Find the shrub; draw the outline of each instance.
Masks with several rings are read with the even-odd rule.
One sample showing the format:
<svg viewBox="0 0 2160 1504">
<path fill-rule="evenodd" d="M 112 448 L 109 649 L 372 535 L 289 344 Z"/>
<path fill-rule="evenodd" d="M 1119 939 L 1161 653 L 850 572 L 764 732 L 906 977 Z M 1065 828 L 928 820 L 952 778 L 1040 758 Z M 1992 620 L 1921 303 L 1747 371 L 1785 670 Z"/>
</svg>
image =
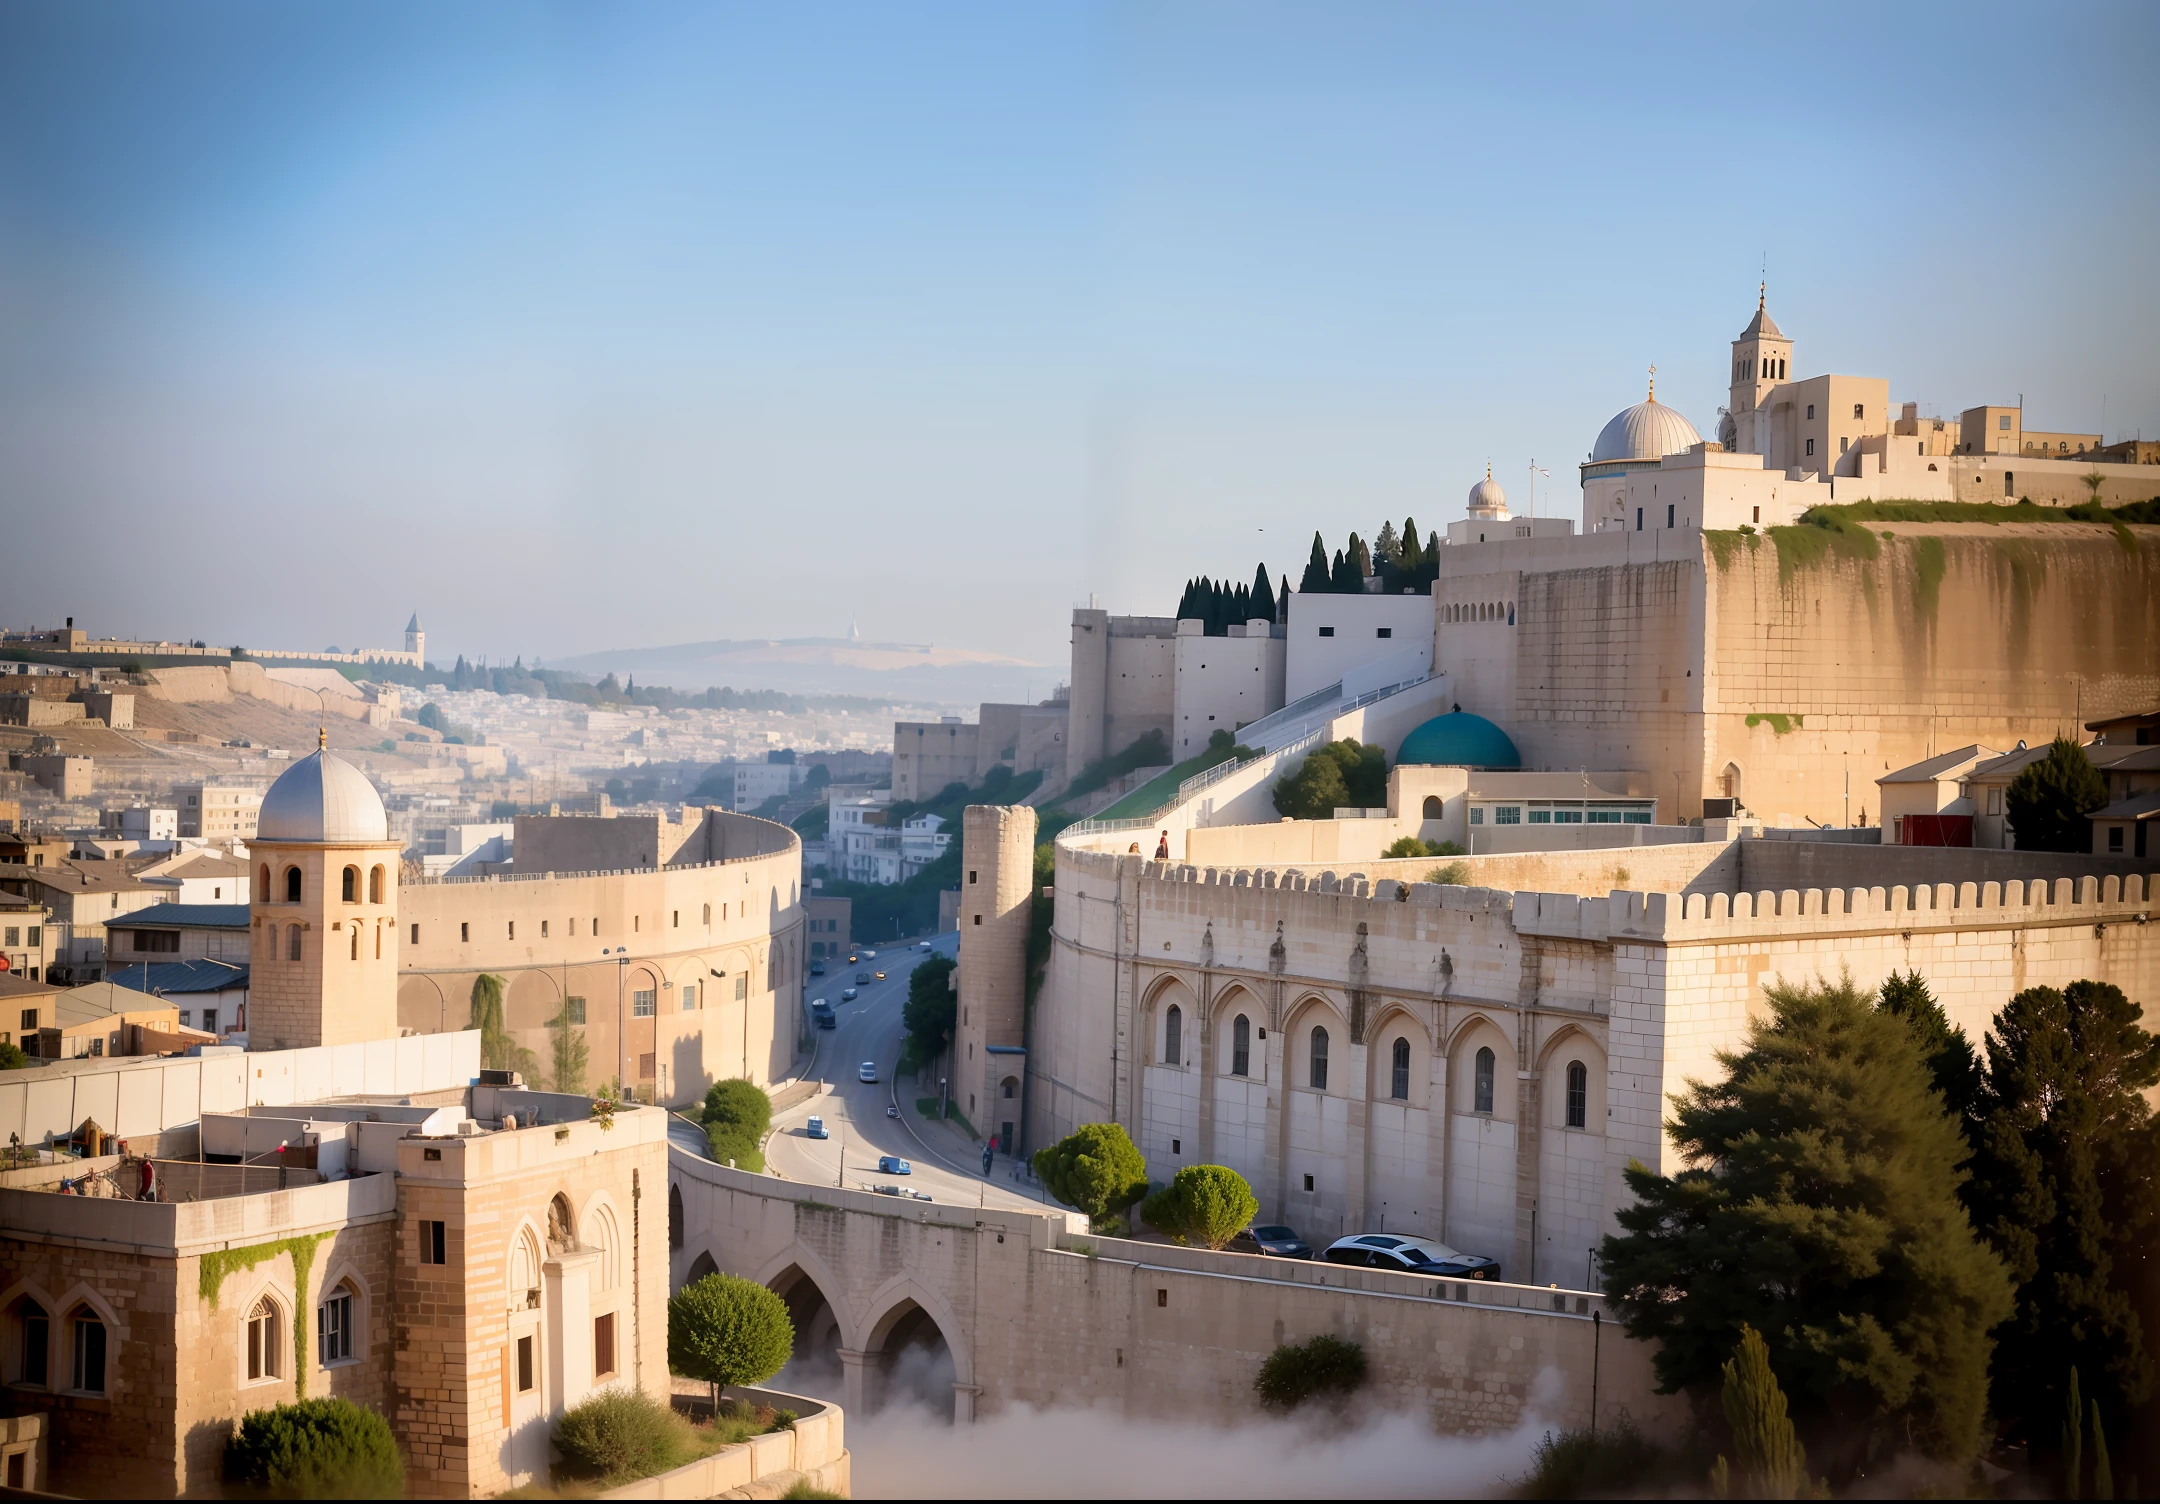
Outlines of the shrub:
<svg viewBox="0 0 2160 1504">
<path fill-rule="evenodd" d="M 1168 1187 L 1146 1198 L 1140 1214 L 1151 1225 L 1181 1244 L 1197 1243 L 1210 1249 L 1220 1249 L 1255 1218 L 1259 1203 L 1244 1178 L 1234 1170 L 1218 1165 L 1195 1165 L 1179 1170 Z"/>
<path fill-rule="evenodd" d="M 791 1356 L 794 1332 L 786 1306 L 777 1294 L 751 1280 L 716 1272 L 688 1285 L 671 1297 L 668 1306 L 668 1355 L 671 1372 L 715 1385 L 715 1407 L 720 1386 L 758 1384 L 781 1370 Z"/>
<path fill-rule="evenodd" d="M 285 1498 L 400 1498 L 404 1491 L 404 1468 L 390 1428 L 384 1417 L 341 1398 L 303 1400 L 247 1414 L 226 1446 L 225 1479 L 252 1493 Z"/>
<path fill-rule="evenodd" d="M 1295 774 L 1278 781 L 1272 793 L 1276 812 L 1296 819 L 1330 820 L 1336 807 L 1373 808 L 1386 803 L 1386 762 L 1384 749 L 1377 744 L 1361 744 L 1352 738 L 1315 747 Z"/>
<path fill-rule="evenodd" d="M 764 1173 L 765 1163 L 758 1141 L 731 1124 L 707 1123 L 706 1128 L 710 1155 L 716 1163 L 726 1164 L 732 1162 L 736 1168 L 755 1173 Z"/>
<path fill-rule="evenodd" d="M 700 1450 L 690 1426 L 667 1405 L 639 1391 L 609 1390 L 587 1400 L 564 1414 L 554 1430 L 553 1443 L 565 1458 L 565 1471 L 610 1485 L 659 1474 L 695 1459 Z"/>
<path fill-rule="evenodd" d="M 1392 843 L 1382 854 L 1386 858 L 1445 857 L 1459 857 L 1467 854 L 1463 846 L 1451 841 L 1427 842 L 1416 836 L 1405 836 Z"/>
<path fill-rule="evenodd" d="M 1442 885 L 1467 885 L 1472 872 L 1465 861 L 1453 861 L 1429 870 L 1422 881 Z"/>
<path fill-rule="evenodd" d="M 1051 1195 L 1064 1204 L 1085 1212 L 1093 1225 L 1108 1222 L 1147 1194 L 1146 1162 L 1121 1125 L 1100 1123 L 1083 1125 L 1056 1145 L 1037 1151 L 1031 1164 Z"/>
<path fill-rule="evenodd" d="M 21 1049 L 11 1043 L 0 1041 L 0 1070 L 12 1070 L 26 1068 L 29 1058 Z"/>
<path fill-rule="evenodd" d="M 761 1174 L 765 1166 L 760 1144 L 771 1123 L 770 1097 L 752 1082 L 738 1078 L 717 1082 L 706 1094 L 703 1112 L 711 1155 L 716 1162 L 733 1161 L 738 1168 Z"/>
<path fill-rule="evenodd" d="M 819 1488 L 812 1484 L 806 1476 L 798 1479 L 781 1497 L 788 1500 L 835 1500 L 845 1498 L 842 1494 Z"/>
<path fill-rule="evenodd" d="M 1264 1361 L 1254 1382 L 1255 1392 L 1265 1406 L 1287 1411 L 1318 1395 L 1345 1396 L 1363 1385 L 1367 1376 L 1367 1360 L 1361 1344 L 1323 1333 L 1302 1343 L 1281 1345 Z"/>
<path fill-rule="evenodd" d="M 1698 1482 L 1702 1473 L 1687 1456 L 1663 1447 L 1643 1435 L 1626 1416 L 1598 1430 L 1580 1429 L 1547 1434 L 1534 1451 L 1532 1469 L 1516 1486 L 1517 1497 L 1549 1499 L 1634 1497 L 1678 1493 L 1683 1486 Z"/>
</svg>

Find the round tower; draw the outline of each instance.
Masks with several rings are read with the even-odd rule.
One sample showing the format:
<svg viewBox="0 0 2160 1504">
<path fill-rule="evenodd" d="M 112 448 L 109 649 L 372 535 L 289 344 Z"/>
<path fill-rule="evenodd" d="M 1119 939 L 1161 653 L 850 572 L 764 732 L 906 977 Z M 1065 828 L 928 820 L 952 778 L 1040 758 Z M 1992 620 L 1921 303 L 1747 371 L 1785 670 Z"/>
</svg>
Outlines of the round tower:
<svg viewBox="0 0 2160 1504">
<path fill-rule="evenodd" d="M 400 848 L 388 837 L 386 809 L 363 772 L 328 752 L 321 733 L 317 752 L 290 766 L 265 795 L 250 852 L 255 868 L 251 905 L 249 1037 L 254 1048 L 288 1048 L 395 1038 L 398 964 L 397 893 Z"/>
</svg>

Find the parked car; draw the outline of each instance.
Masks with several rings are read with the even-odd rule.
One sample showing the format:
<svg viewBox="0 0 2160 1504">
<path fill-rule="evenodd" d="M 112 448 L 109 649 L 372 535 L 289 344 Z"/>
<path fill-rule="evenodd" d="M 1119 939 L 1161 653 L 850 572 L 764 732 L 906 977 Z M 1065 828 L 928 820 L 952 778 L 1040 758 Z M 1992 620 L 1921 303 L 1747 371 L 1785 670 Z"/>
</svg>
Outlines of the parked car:
<svg viewBox="0 0 2160 1504">
<path fill-rule="evenodd" d="M 810 974 L 814 976 L 821 976 L 827 974 L 824 960 L 813 960 L 810 969 Z"/>
<path fill-rule="evenodd" d="M 874 1061 L 863 1061 L 859 1068 L 859 1080 L 864 1083 L 876 1083 L 878 1079 L 877 1067 Z"/>
<path fill-rule="evenodd" d="M 844 989 L 841 995 L 843 1002 L 851 1002 L 858 999 L 859 993 L 857 987 L 851 986 Z"/>
<path fill-rule="evenodd" d="M 804 1132 L 806 1137 L 813 1139 L 823 1140 L 829 1138 L 829 1133 L 821 1116 L 811 1115 L 806 1122 Z"/>
<path fill-rule="evenodd" d="M 874 980 L 881 982 L 887 980 L 887 973 L 881 970 L 874 973 Z"/>
<path fill-rule="evenodd" d="M 1255 1225 L 1235 1234 L 1230 1245 L 1230 1251 L 1306 1260 L 1314 1259 L 1313 1249 L 1286 1225 Z"/>
<path fill-rule="evenodd" d="M 879 1157 L 877 1170 L 881 1173 L 903 1176 L 911 1175 L 911 1166 L 907 1160 L 896 1156 L 888 1155 Z"/>
<path fill-rule="evenodd" d="M 1480 1256 L 1465 1254 L 1430 1239 L 1379 1234 L 1345 1236 L 1329 1246 L 1322 1257 L 1333 1263 L 1450 1278 L 1497 1281 L 1503 1278 L 1499 1262 Z"/>
</svg>

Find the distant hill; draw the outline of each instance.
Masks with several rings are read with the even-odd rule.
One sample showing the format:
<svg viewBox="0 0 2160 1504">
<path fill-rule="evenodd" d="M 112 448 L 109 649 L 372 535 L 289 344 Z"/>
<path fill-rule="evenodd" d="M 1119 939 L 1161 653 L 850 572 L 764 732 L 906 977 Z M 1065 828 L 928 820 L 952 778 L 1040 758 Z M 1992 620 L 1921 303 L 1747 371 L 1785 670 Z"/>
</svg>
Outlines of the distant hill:
<svg viewBox="0 0 2160 1504">
<path fill-rule="evenodd" d="M 998 654 L 926 645 L 859 642 L 840 638 L 720 641 L 604 651 L 549 661 L 547 667 L 597 679 L 606 674 L 692 691 L 725 684 L 740 689 L 776 689 L 798 694 L 854 694 L 947 705 L 1046 697 L 1060 673 L 1048 666 Z"/>
</svg>

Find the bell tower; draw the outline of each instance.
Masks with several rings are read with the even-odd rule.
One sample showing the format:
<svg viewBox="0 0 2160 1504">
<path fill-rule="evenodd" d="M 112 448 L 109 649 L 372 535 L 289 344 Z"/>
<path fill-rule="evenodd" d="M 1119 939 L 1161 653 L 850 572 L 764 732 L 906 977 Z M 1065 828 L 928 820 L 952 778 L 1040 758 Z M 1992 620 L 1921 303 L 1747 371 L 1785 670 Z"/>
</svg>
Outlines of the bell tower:
<svg viewBox="0 0 2160 1504">
<path fill-rule="evenodd" d="M 1768 453 L 1768 433 L 1758 431 L 1757 414 L 1774 388 L 1790 380 L 1788 369 L 1792 346 L 1766 311 L 1766 283 L 1759 287 L 1758 309 L 1741 336 L 1732 342 L 1732 363 L 1728 410 L 1737 435 L 1732 447 L 1741 452 L 1764 454 Z"/>
</svg>

